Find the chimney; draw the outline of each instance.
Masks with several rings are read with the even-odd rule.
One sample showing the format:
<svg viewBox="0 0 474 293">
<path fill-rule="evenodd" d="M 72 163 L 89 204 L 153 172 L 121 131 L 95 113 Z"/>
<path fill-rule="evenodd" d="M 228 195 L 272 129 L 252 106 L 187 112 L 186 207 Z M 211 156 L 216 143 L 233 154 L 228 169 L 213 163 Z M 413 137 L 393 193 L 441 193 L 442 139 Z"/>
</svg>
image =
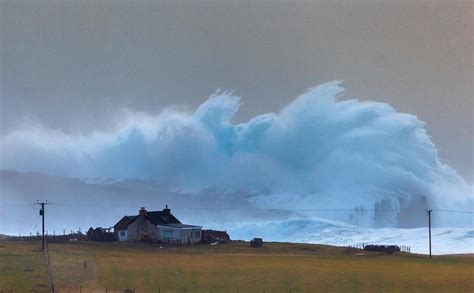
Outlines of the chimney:
<svg viewBox="0 0 474 293">
<path fill-rule="evenodd" d="M 168 215 L 169 213 L 170 215 L 170 209 L 169 209 L 167 204 L 164 210 L 163 208 L 163 213 Z"/>
<path fill-rule="evenodd" d="M 147 215 L 147 211 L 146 211 L 145 207 L 141 207 L 141 209 L 139 211 L 139 216 L 143 218 L 144 217 Z"/>
</svg>

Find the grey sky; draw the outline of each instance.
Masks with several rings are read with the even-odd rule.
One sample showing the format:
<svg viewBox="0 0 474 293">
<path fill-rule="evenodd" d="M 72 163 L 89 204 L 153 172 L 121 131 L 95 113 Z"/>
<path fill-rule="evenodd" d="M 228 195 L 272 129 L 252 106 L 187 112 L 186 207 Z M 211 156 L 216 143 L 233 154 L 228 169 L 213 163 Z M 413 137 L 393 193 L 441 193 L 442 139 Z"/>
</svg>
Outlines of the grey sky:
<svg viewBox="0 0 474 293">
<path fill-rule="evenodd" d="M 395 1 L 386 3 L 341 1 L 290 4 L 263 2 L 208 3 L 204 2 L 92 2 L 80 1 L 64 3 L 19 1 L 11 2 L 1 1 L 1 66 L 0 70 L 1 100 L 1 132 L 5 133 L 26 121 L 37 121 L 48 127 L 61 129 L 67 132 L 88 132 L 99 129 L 108 129 L 113 125 L 116 113 L 125 108 L 153 114 L 174 103 L 192 110 L 218 88 L 235 90 L 244 100 L 238 119 L 243 120 L 264 112 L 277 111 L 309 87 L 332 79 L 343 79 L 350 97 L 390 102 L 398 111 L 413 113 L 427 123 L 427 128 L 440 152 L 441 159 L 456 168 L 466 178 L 472 181 L 474 160 L 473 133 L 474 117 L 473 94 L 473 2 L 436 2 L 412 3 Z"/>
</svg>

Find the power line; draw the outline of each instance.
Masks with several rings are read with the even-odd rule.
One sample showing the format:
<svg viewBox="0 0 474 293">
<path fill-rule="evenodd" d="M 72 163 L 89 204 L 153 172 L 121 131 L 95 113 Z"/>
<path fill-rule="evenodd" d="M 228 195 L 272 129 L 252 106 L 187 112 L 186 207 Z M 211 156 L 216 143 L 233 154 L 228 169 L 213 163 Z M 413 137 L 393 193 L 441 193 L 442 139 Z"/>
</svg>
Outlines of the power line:
<svg viewBox="0 0 474 293">
<path fill-rule="evenodd" d="M 365 208 L 341 209 L 329 208 L 325 209 L 321 208 L 249 208 L 212 207 L 175 207 L 174 210 L 211 210 L 234 211 L 288 211 L 311 212 L 354 212 L 377 211 L 411 212 L 427 211 L 425 209 L 379 209 L 371 208 L 369 209 Z M 92 207 L 115 208 L 136 208 L 138 205 L 116 205 L 96 204 L 74 203 L 63 203 L 59 202 L 54 204 L 57 206 L 75 206 Z M 432 209 L 433 211 L 444 212 L 474 214 L 474 211 L 460 210 Z M 0 207 L 11 207 L 28 206 L 32 206 L 32 204 L 8 204 L 6 205 L 0 205 Z"/>
<path fill-rule="evenodd" d="M 175 207 L 172 209 L 179 210 L 212 210 L 235 211 L 292 211 L 325 212 L 352 212 L 375 211 L 425 211 L 425 209 L 367 209 L 363 208 L 357 209 L 338 209 L 302 208 L 238 208 L 216 207 Z M 55 203 L 55 205 L 60 206 L 76 206 L 95 207 L 118 208 L 136 208 L 136 205 L 110 205 L 94 204 L 72 203 Z"/>
<path fill-rule="evenodd" d="M 237 208 L 215 207 L 174 207 L 175 210 L 212 210 L 235 211 L 295 211 L 322 212 L 353 212 L 376 211 L 394 211 L 396 212 L 401 211 L 405 212 L 410 211 L 426 211 L 426 209 L 373 209 L 375 208 L 368 209 L 364 208 L 356 209 L 332 209 L 310 208 Z M 136 205 L 111 205 L 93 204 L 71 203 L 55 203 L 55 205 L 66 206 L 80 206 L 95 207 L 118 208 L 136 208 Z M 447 212 L 460 213 L 469 213 L 474 214 L 474 211 L 457 210 L 453 210 L 433 209 L 433 211 Z"/>
<path fill-rule="evenodd" d="M 39 221 L 40 216 L 41 217 L 40 213 L 37 218 L 36 222 L 34 226 L 34 229 L 33 234 L 35 232 Z"/>
<path fill-rule="evenodd" d="M 135 208 L 138 206 L 136 205 L 110 205 L 96 204 L 92 204 L 74 203 L 62 203 L 58 202 L 60 203 L 55 203 L 56 206 L 77 206 L 92 207 L 96 207 L 115 208 Z"/>
<path fill-rule="evenodd" d="M 352 212 L 375 211 L 418 211 L 423 209 L 361 209 L 321 209 L 299 208 L 222 208 L 214 207 L 216 208 L 210 207 L 184 207 L 182 208 L 173 208 L 176 209 L 201 210 L 224 210 L 253 211 L 306 211 L 313 212 L 311 211 L 320 212 L 318 211 L 325 212 Z"/>
<path fill-rule="evenodd" d="M 0 205 L 0 207 L 13 207 L 28 206 L 34 206 L 34 204 L 7 204 L 5 205 Z"/>
<path fill-rule="evenodd" d="M 456 210 L 452 210 L 436 209 L 432 209 L 433 211 L 444 212 L 460 213 L 463 213 L 474 214 L 474 211 L 468 211 Z"/>
</svg>

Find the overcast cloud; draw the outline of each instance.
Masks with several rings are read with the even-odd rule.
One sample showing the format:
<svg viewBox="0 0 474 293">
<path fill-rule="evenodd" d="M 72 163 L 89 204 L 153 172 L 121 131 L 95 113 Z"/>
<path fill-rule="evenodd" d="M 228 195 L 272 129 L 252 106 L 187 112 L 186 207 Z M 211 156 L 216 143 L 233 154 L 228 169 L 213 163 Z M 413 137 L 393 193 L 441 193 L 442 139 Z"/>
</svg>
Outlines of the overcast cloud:
<svg viewBox="0 0 474 293">
<path fill-rule="evenodd" d="M 473 47 L 472 2 L 377 3 L 332 3 L 320 2 L 289 4 L 261 3 L 143 2 L 1 2 L 0 36 L 1 48 L 0 86 L 1 110 L 0 130 L 3 135 L 27 122 L 39 123 L 48 128 L 63 130 L 67 133 L 89 133 L 94 130 L 106 130 L 114 126 L 123 109 L 156 115 L 166 106 L 176 105 L 192 111 L 218 88 L 235 90 L 242 98 L 243 104 L 236 119 L 242 121 L 261 113 L 277 111 L 311 86 L 335 79 L 343 79 L 349 97 L 387 102 L 399 111 L 414 114 L 427 123 L 426 128 L 440 151 L 440 158 L 455 168 L 468 180 L 472 180 L 474 160 L 473 126 L 474 122 L 472 57 Z"/>
</svg>

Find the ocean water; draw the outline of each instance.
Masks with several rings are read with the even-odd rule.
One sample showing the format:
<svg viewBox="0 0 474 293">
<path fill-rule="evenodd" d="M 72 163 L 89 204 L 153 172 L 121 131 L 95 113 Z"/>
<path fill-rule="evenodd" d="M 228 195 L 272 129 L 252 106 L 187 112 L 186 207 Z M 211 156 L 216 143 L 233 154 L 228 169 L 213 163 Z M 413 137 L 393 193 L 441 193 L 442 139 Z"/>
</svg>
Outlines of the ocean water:
<svg viewBox="0 0 474 293">
<path fill-rule="evenodd" d="M 248 240 L 254 237 L 263 237 L 264 241 L 278 241 L 300 243 L 312 243 L 333 245 L 340 246 L 354 246 L 360 244 L 373 244 L 402 245 L 409 246 L 412 253 L 429 254 L 429 242 L 428 227 L 406 229 L 402 228 L 363 228 L 356 226 L 322 220 L 295 219 L 291 220 L 268 222 L 252 222 L 234 223 L 234 225 L 218 225 L 210 226 L 219 229 L 227 229 L 229 234 L 235 239 L 239 239 Z M 432 254 L 438 255 L 444 254 L 474 253 L 474 228 L 456 228 L 440 227 L 438 228 L 432 228 Z"/>
</svg>

